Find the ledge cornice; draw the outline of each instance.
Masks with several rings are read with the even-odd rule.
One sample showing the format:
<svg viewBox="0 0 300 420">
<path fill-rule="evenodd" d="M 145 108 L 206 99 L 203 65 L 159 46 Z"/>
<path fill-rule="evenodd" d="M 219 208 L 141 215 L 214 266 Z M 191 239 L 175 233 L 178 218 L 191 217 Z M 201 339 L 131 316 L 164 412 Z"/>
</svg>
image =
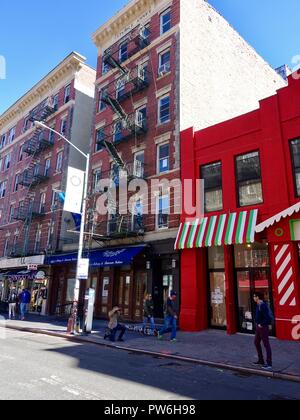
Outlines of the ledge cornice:
<svg viewBox="0 0 300 420">
<path fill-rule="evenodd" d="M 0 116 L 0 131 L 18 117 L 21 117 L 26 111 L 28 108 L 28 113 L 36 103 L 43 100 L 48 95 L 50 95 L 57 84 L 69 74 L 71 75 L 77 73 L 85 63 L 86 58 L 75 52 L 73 52 L 67 57 L 56 67 L 22 97 L 6 111 Z"/>
</svg>

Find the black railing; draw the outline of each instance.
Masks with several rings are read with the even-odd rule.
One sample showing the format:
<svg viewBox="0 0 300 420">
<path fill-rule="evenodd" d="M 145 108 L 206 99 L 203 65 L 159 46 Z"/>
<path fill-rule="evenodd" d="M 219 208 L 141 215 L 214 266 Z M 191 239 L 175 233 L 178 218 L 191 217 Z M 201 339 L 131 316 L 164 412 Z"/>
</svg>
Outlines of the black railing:
<svg viewBox="0 0 300 420">
<path fill-rule="evenodd" d="M 126 119 L 121 119 L 116 120 L 113 124 L 110 124 L 104 127 L 103 130 L 102 138 L 98 139 L 97 143 L 103 146 L 105 141 L 107 141 L 116 144 L 126 141 L 134 137 L 139 137 L 147 133 L 148 130 L 147 117 L 142 116 L 140 117 L 135 113 L 128 115 Z"/>
<path fill-rule="evenodd" d="M 27 154 L 30 155 L 37 155 L 37 154 L 42 152 L 45 150 L 54 146 L 54 142 L 50 140 L 48 136 L 47 137 L 43 131 L 41 134 L 31 139 L 24 143 L 23 151 Z"/>
<path fill-rule="evenodd" d="M 122 63 L 140 51 L 141 51 L 150 45 L 150 40 L 151 34 L 149 29 L 145 27 L 138 26 L 132 30 L 128 33 L 120 40 L 104 52 L 103 57 L 103 63 L 111 68 L 118 68 L 122 71 Z"/>
<path fill-rule="evenodd" d="M 42 183 L 50 179 L 51 174 L 49 169 L 44 167 L 40 165 L 35 165 L 34 167 L 27 169 L 19 175 L 19 185 L 21 185 L 25 187 L 33 187 Z"/>
<path fill-rule="evenodd" d="M 38 202 L 29 202 L 22 205 L 14 209 L 14 214 L 13 218 L 16 220 L 24 221 L 30 219 L 40 218 L 45 216 L 46 212 L 46 205 Z"/>
<path fill-rule="evenodd" d="M 44 121 L 57 111 L 57 106 L 54 102 L 52 97 L 48 97 L 47 99 L 43 101 L 40 105 L 30 112 L 29 116 L 29 120 L 32 122 L 37 121 Z"/>
<path fill-rule="evenodd" d="M 150 74 L 146 68 L 140 68 L 136 67 L 131 70 L 124 76 L 120 77 L 108 85 L 105 89 L 102 99 L 103 102 L 111 106 L 111 101 L 117 100 L 115 101 L 121 102 L 127 99 L 136 93 L 140 92 L 148 87 L 150 83 Z"/>
</svg>

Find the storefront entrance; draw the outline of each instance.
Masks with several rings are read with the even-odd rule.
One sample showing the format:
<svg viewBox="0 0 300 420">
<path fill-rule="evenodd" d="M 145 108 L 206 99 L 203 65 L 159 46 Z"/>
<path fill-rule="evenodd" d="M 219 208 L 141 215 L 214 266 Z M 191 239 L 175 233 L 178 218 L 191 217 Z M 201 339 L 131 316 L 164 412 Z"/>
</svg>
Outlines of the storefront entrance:
<svg viewBox="0 0 300 420">
<path fill-rule="evenodd" d="M 213 328 L 226 329 L 227 325 L 226 300 L 226 288 L 225 265 L 224 249 L 221 247 L 215 247 L 213 248 L 209 248 L 208 253 L 209 282 L 209 303 L 210 301 L 209 311 L 210 327 Z"/>
<path fill-rule="evenodd" d="M 263 296 L 264 300 L 271 308 L 274 312 L 273 306 L 271 273 L 269 266 L 269 256 L 267 246 L 262 244 L 254 244 L 253 246 L 245 247 L 237 246 L 235 250 L 236 276 L 238 310 L 237 321 L 239 332 L 245 333 L 254 334 L 256 329 L 255 320 L 256 306 L 253 297 L 255 293 L 259 293 Z M 272 329 L 272 335 L 275 335 L 275 331 Z"/>
</svg>

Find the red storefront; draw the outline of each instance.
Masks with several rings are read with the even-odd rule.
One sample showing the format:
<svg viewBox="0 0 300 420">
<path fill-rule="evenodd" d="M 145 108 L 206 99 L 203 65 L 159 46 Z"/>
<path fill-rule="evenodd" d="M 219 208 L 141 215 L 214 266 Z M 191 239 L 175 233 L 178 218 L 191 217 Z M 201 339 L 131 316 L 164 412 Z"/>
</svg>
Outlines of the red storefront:
<svg viewBox="0 0 300 420">
<path fill-rule="evenodd" d="M 182 180 L 192 179 L 194 187 L 193 193 L 184 189 L 184 200 L 190 195 L 196 208 L 197 180 L 204 179 L 204 214 L 200 216 L 191 215 L 184 211 L 175 247 L 181 252 L 181 329 L 191 331 L 199 331 L 209 328 L 221 328 L 232 334 L 239 332 L 254 333 L 255 329 L 253 294 L 260 291 L 273 309 L 276 321 L 272 334 L 283 340 L 300 340 L 300 260 L 299 256 L 300 242 L 300 81 L 291 75 L 288 87 L 278 91 L 276 95 L 261 101 L 259 109 L 247 114 L 195 133 L 190 129 L 182 132 L 181 139 Z"/>
</svg>

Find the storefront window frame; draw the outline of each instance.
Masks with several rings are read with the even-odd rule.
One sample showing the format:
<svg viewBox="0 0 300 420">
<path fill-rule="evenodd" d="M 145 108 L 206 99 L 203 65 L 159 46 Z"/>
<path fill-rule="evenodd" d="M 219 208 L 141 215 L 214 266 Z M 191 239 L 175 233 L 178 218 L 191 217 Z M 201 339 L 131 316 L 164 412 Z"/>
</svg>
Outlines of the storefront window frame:
<svg viewBox="0 0 300 420">
<path fill-rule="evenodd" d="M 300 166 L 299 169 L 296 165 L 294 152 L 293 154 L 293 143 L 298 142 L 300 145 L 300 137 L 296 137 L 298 138 L 291 139 L 289 142 L 290 152 L 292 166 L 293 176 L 294 187 L 295 193 L 295 197 L 300 197 L 300 188 L 299 186 L 299 191 L 298 193 L 297 178 L 297 174 L 300 174 Z"/>
</svg>

